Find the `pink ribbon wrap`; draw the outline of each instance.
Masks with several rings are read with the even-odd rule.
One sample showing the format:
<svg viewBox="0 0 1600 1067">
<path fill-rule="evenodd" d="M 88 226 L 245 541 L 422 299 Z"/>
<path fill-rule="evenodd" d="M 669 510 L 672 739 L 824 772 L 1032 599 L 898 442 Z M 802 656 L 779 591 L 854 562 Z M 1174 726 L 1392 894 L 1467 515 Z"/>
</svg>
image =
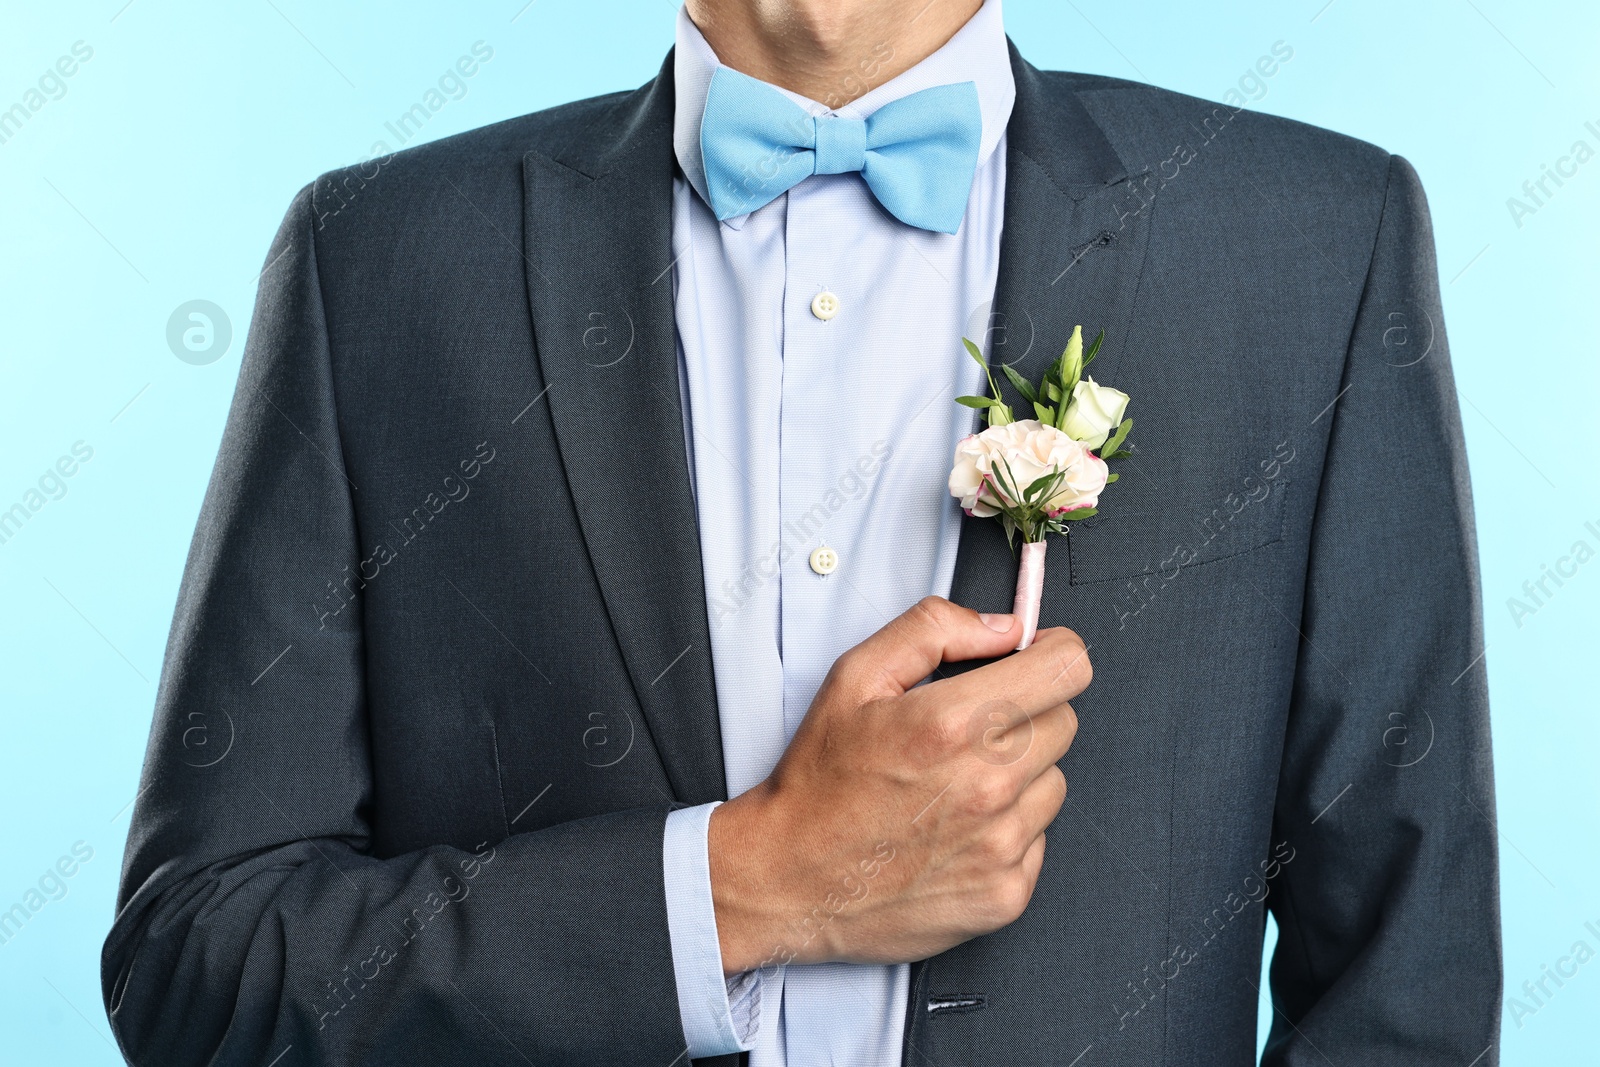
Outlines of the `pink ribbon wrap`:
<svg viewBox="0 0 1600 1067">
<path fill-rule="evenodd" d="M 1036 633 L 1044 583 L 1046 542 L 1042 541 L 1022 543 L 1020 561 L 1013 607 L 1013 612 L 1022 621 L 1023 631 L 1018 650 L 1026 649 L 1033 643 Z"/>
</svg>

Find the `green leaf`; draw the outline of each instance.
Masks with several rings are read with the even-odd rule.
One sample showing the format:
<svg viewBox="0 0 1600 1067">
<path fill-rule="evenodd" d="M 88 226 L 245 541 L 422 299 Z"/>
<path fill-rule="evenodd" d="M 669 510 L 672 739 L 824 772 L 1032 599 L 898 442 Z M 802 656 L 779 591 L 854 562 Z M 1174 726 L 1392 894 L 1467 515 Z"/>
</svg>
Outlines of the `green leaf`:
<svg viewBox="0 0 1600 1067">
<path fill-rule="evenodd" d="M 1059 516 L 1060 520 L 1071 521 L 1076 521 L 1092 517 L 1098 513 L 1098 508 L 1088 508 L 1084 509 L 1078 509 L 1066 512 Z"/>
<path fill-rule="evenodd" d="M 970 408 L 983 409 L 1001 405 L 1001 401 L 991 397 L 969 396 L 958 396 L 954 402 Z"/>
<path fill-rule="evenodd" d="M 1002 364 L 1002 371 L 1022 396 L 1031 403 L 1035 403 L 1039 400 L 1039 396 L 1032 385 L 1009 365 Z"/>
<path fill-rule="evenodd" d="M 1102 459 L 1107 454 L 1115 454 L 1128 435 L 1133 426 L 1133 419 L 1124 419 L 1110 438 L 1102 445 Z"/>
<path fill-rule="evenodd" d="M 1115 452 L 1102 455 L 1101 459 L 1106 460 L 1128 458 L 1134 454 L 1130 451 L 1126 450 L 1120 450 Z"/>
<path fill-rule="evenodd" d="M 992 468 L 991 472 L 1003 495 L 1010 500 L 1017 500 L 1020 496 L 1015 490 L 1015 478 L 1008 478 L 1010 472 L 1008 463 L 1002 458 L 1000 467 Z M 1006 474 L 1000 473 L 1003 467 Z"/>
<path fill-rule="evenodd" d="M 1036 415 L 1040 422 L 1050 425 L 1054 425 L 1055 414 L 1055 410 L 1040 403 L 1035 400 L 1033 407 Z"/>
<path fill-rule="evenodd" d="M 969 339 L 962 337 L 963 344 L 970 357 L 984 368 L 990 389 L 998 403 L 1001 393 L 979 348 Z M 989 413 L 988 420 L 991 426 L 1007 424 L 1015 420 L 1010 410 L 1002 404 L 997 408 L 991 408 Z M 1003 416 L 997 420 L 995 414 L 996 410 L 1002 411 Z"/>
<path fill-rule="evenodd" d="M 1115 482 L 1120 478 L 1120 474 L 1116 473 L 1110 473 L 1106 479 L 1106 484 L 1110 484 Z"/>
<path fill-rule="evenodd" d="M 1052 471 L 1043 475 L 1029 485 L 1023 498 L 1025 502 L 1032 503 L 1042 493 L 1047 500 L 1049 494 L 1044 492 L 1048 489 L 1052 489 L 1057 482 L 1064 476 L 1061 472 Z"/>
<path fill-rule="evenodd" d="M 1094 360 L 1099 350 L 1104 339 L 1105 333 L 1103 328 L 1087 348 L 1082 361 L 1082 365 L 1085 369 Z"/>
<path fill-rule="evenodd" d="M 1060 402 L 1063 398 L 1063 394 L 1059 386 L 1054 382 L 1047 379 L 1045 383 L 1045 390 L 1049 400 L 1053 402 Z"/>
</svg>

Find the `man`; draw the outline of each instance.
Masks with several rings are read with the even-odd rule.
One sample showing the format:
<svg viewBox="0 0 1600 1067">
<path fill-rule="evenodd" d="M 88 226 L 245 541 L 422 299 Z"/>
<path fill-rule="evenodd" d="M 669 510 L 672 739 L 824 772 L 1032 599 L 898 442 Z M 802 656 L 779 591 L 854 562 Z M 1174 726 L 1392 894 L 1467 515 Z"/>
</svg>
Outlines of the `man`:
<svg viewBox="0 0 1600 1067">
<path fill-rule="evenodd" d="M 1495 1061 L 1500 973 L 1491 775 L 1472 519 L 1425 202 L 1408 163 L 1345 137 L 1113 79 L 1036 71 L 1008 47 L 997 0 L 688 0 L 669 61 L 646 87 L 517 119 L 320 179 L 297 197 L 270 254 L 239 386 L 179 600 L 103 981 L 110 1018 L 129 1061 L 142 1064 L 1082 1064 L 1221 1064 L 1251 1059 L 1265 908 L 1278 919 L 1268 1064 L 1486 1064 Z M 1106 336 L 1092 373 L 1131 395 L 1137 447 L 1100 509 L 1050 552 L 1038 642 L 1015 654 L 1023 624 L 1008 613 L 1017 562 L 995 523 L 961 516 L 944 485 L 954 444 L 975 425 L 953 397 L 985 388 L 961 336 L 1034 382 L 1077 324 Z"/>
</svg>

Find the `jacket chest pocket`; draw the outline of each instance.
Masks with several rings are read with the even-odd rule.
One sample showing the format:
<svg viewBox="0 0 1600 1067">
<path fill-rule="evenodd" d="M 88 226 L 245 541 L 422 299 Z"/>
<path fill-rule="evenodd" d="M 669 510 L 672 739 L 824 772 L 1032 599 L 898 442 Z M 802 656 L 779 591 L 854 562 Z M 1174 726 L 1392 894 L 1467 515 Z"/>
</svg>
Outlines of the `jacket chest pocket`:
<svg viewBox="0 0 1600 1067">
<path fill-rule="evenodd" d="M 1148 497 L 1130 510 L 1111 504 L 1099 515 L 1074 527 L 1069 537 L 1070 583 L 1075 586 L 1120 581 L 1155 574 L 1169 581 L 1182 572 L 1241 556 L 1283 540 L 1286 518 L 1285 502 L 1289 483 L 1280 473 L 1276 481 L 1253 475 L 1211 497 L 1156 506 Z"/>
</svg>

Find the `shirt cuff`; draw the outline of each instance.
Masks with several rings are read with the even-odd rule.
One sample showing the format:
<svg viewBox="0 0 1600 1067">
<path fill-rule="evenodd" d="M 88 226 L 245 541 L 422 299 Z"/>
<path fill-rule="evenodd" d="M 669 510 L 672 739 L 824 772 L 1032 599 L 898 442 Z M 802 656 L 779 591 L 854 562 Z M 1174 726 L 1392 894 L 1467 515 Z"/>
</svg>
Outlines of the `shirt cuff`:
<svg viewBox="0 0 1600 1067">
<path fill-rule="evenodd" d="M 763 980 L 760 969 L 724 977 L 710 883 L 708 836 L 709 817 L 720 801 L 669 812 L 662 841 L 667 914 L 680 1015 L 690 1060 L 751 1050 L 759 1027 Z"/>
</svg>

